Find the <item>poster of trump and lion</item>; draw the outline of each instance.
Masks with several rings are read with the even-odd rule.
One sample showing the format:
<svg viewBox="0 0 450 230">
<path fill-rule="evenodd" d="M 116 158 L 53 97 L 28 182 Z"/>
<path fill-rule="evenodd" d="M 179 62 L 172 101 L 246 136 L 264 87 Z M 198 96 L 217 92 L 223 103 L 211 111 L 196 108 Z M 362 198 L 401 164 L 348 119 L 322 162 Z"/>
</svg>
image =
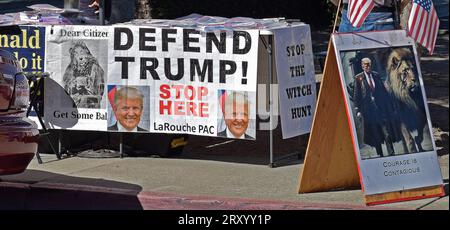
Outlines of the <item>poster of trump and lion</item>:
<svg viewBox="0 0 450 230">
<path fill-rule="evenodd" d="M 361 178 L 366 194 L 371 194 L 436 185 L 442 183 L 442 178 L 439 167 L 436 150 L 432 134 L 432 129 L 420 66 L 414 41 L 406 36 L 405 31 L 387 31 L 378 32 L 333 34 L 333 38 L 340 75 L 342 89 L 346 104 L 346 109 L 352 135 L 353 144 Z"/>
</svg>

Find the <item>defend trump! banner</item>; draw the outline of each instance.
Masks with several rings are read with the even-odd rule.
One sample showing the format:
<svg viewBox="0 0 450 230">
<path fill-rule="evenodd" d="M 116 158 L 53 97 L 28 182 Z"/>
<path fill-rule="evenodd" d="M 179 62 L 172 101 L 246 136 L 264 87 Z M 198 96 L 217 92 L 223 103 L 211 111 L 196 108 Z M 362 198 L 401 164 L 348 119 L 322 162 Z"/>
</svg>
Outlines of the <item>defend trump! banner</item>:
<svg viewBox="0 0 450 230">
<path fill-rule="evenodd" d="M 46 86 L 45 119 L 54 128 L 113 131 L 125 132 L 130 131 L 145 132 L 176 133 L 249 139 L 255 139 L 257 62 L 258 56 L 258 30 L 234 30 L 207 32 L 201 30 L 180 28 L 158 28 L 134 26 L 105 26 L 55 26 L 47 29 L 47 51 L 46 70 L 51 73 L 51 79 Z"/>
</svg>

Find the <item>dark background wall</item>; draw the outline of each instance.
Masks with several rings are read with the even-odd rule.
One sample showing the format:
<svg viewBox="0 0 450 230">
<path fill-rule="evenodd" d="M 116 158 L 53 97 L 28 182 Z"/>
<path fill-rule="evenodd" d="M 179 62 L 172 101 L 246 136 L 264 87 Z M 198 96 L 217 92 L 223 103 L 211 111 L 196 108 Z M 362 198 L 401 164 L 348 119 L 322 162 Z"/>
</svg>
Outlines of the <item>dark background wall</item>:
<svg viewBox="0 0 450 230">
<path fill-rule="evenodd" d="M 233 17 L 246 17 L 259 18 L 284 17 L 287 19 L 298 19 L 309 24 L 313 27 L 323 29 L 332 24 L 332 12 L 336 9 L 326 0 L 239 0 L 149 0 L 152 8 L 152 18 L 162 18 L 171 19 L 187 15 L 193 13 L 212 16 Z"/>
<path fill-rule="evenodd" d="M 194 13 L 211 16 L 234 17 L 247 17 L 258 18 L 281 17 L 288 19 L 298 19 L 309 24 L 316 29 L 327 29 L 332 23 L 333 14 L 335 7 L 326 0 L 144 0 L 150 3 L 152 17 L 160 19 L 172 19 L 188 15 Z M 0 13 L 7 13 L 28 10 L 26 6 L 45 3 L 60 7 L 64 7 L 64 0 L 0 0 Z M 112 0 L 113 4 L 112 10 L 123 11 L 123 3 L 132 4 L 137 1 L 143 0 Z M 79 0 L 85 2 L 89 2 L 92 0 Z"/>
<path fill-rule="evenodd" d="M 54 6 L 60 7 L 64 7 L 64 0 L 45 0 L 47 1 L 39 0 L 0 0 L 0 14 L 8 13 L 21 12 L 19 11 L 31 10 L 26 7 L 35 4 L 50 4 Z"/>
<path fill-rule="evenodd" d="M 284 17 L 287 19 L 299 19 L 311 25 L 315 29 L 328 29 L 332 24 L 336 8 L 327 0 L 133 0 L 110 0 L 113 2 L 126 2 L 133 5 L 135 1 L 150 1 L 151 11 L 153 18 L 168 19 L 172 19 L 194 13 L 212 16 L 235 17 L 241 16 L 244 17 L 263 18 L 274 17 Z M 27 10 L 26 6 L 41 3 L 48 3 L 60 7 L 64 7 L 64 0 L 0 0 L 0 13 L 6 13 Z M 441 29 L 448 29 L 448 8 L 449 0 L 433 0 L 436 9 L 441 22 Z M 89 2 L 92 0 L 81 0 L 80 1 Z M 118 7 L 119 11 L 124 8 Z"/>
</svg>

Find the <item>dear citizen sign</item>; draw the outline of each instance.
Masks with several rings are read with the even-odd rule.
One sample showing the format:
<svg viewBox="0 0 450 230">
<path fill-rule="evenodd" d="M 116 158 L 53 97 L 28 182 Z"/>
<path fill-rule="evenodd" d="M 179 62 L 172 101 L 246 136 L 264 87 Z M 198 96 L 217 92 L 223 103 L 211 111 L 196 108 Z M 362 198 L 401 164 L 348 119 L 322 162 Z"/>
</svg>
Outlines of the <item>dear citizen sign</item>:
<svg viewBox="0 0 450 230">
<path fill-rule="evenodd" d="M 106 130 L 107 124 L 107 113 L 106 106 L 108 101 L 106 88 L 108 68 L 108 50 L 107 43 L 112 42 L 110 29 L 106 27 L 82 26 L 46 26 L 46 63 L 45 70 L 50 73 L 50 78 L 45 80 L 44 91 L 44 119 L 50 128 L 61 129 L 88 130 Z"/>
<path fill-rule="evenodd" d="M 297 136 L 303 134 L 308 133 L 310 130 L 315 109 L 316 96 L 315 73 L 313 59 L 310 30 L 309 25 L 301 25 L 293 27 L 274 30 L 275 40 L 276 63 L 279 88 L 279 99 L 281 114 L 282 135 L 284 139 Z"/>
<path fill-rule="evenodd" d="M 432 129 L 419 62 L 414 41 L 406 35 L 405 31 L 370 32 L 353 34 L 333 34 L 332 39 L 336 52 L 342 87 L 344 93 L 360 175 L 364 192 L 369 195 L 440 185 L 443 183 L 435 146 L 432 133 Z"/>
<path fill-rule="evenodd" d="M 219 92 L 225 90 L 238 91 L 252 93 L 256 93 L 258 36 L 258 30 L 225 31 L 207 32 L 195 29 L 175 28 L 158 28 L 134 26 L 102 26 L 55 26 L 47 29 L 48 42 L 46 66 L 56 84 L 60 86 L 60 90 L 51 89 L 46 83 L 45 119 L 56 128 L 83 130 L 119 130 L 126 123 L 120 123 L 120 111 L 133 112 L 138 127 L 133 130 L 142 132 L 183 133 L 210 136 L 217 136 L 218 117 L 220 113 Z M 118 94 L 125 94 L 129 97 L 138 98 L 139 103 L 134 107 L 129 104 L 122 109 Z M 253 108 L 257 103 L 252 103 Z"/>
</svg>

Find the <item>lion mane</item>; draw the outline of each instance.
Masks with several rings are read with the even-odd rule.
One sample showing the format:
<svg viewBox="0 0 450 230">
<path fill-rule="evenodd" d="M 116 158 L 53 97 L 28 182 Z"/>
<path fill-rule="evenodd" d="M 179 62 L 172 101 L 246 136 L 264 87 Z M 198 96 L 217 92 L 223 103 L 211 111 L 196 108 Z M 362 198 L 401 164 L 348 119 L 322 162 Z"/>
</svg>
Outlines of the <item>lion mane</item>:
<svg viewBox="0 0 450 230">
<path fill-rule="evenodd" d="M 65 71 L 63 78 L 64 87 L 67 92 L 74 97 L 73 95 L 77 95 L 76 97 L 91 95 L 101 98 L 103 94 L 104 90 L 104 72 L 102 68 L 99 64 L 97 60 L 91 53 L 89 49 L 83 41 L 78 41 L 74 42 L 69 50 L 70 58 L 70 62 Z M 78 105 L 77 101 L 75 100 L 76 104 Z"/>
<path fill-rule="evenodd" d="M 392 50 L 387 60 L 387 66 L 388 76 L 387 81 L 388 85 L 388 89 L 394 109 L 395 119 L 399 120 L 397 122 L 403 144 L 404 151 L 408 153 L 417 152 L 416 144 L 420 152 L 423 151 L 421 144 L 423 140 L 423 130 L 427 121 L 424 108 L 424 104 L 420 85 L 414 69 L 415 57 L 409 48 L 397 48 Z M 418 134 L 414 139 L 412 136 L 412 132 L 416 130 Z"/>
</svg>

